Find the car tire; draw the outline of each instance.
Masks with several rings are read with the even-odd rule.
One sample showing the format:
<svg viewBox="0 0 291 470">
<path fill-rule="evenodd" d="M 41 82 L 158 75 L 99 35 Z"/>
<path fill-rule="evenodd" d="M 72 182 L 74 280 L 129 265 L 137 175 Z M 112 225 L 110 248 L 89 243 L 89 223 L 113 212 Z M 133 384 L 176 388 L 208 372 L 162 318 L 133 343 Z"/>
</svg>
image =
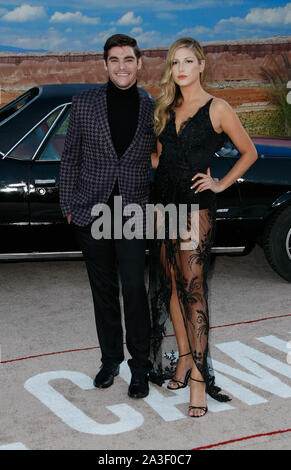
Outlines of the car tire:
<svg viewBox="0 0 291 470">
<path fill-rule="evenodd" d="M 265 226 L 263 244 L 264 252 L 267 260 L 274 271 L 278 273 L 281 277 L 290 282 L 291 282 L 291 205 L 280 210 L 271 217 Z"/>
</svg>

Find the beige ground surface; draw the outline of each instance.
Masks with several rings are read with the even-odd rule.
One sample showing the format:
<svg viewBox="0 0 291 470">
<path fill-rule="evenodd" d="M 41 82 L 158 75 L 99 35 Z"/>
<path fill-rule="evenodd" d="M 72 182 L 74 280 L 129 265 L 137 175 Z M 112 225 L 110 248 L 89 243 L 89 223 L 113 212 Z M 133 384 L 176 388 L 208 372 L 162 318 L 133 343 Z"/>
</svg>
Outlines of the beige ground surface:
<svg viewBox="0 0 291 470">
<path fill-rule="evenodd" d="M 208 397 L 209 414 L 198 420 L 187 418 L 189 388 L 175 392 L 151 384 L 150 397 L 136 401 L 127 397 L 129 374 L 126 362 L 122 366 L 122 372 L 110 389 L 101 391 L 93 388 L 92 380 L 99 366 L 100 351 L 97 344 L 91 296 L 83 261 L 18 263 L 0 265 L 1 296 L 0 301 L 1 369 L 0 448 L 43 450 L 67 449 L 144 450 L 187 450 L 200 448 L 223 449 L 291 449 L 291 367 L 286 356 L 291 350 L 291 308 L 290 285 L 275 274 L 266 262 L 261 249 L 258 247 L 246 257 L 217 257 L 209 279 L 211 319 L 211 350 L 217 383 L 232 396 L 232 401 L 226 404 L 218 403 Z M 174 347 L 173 338 L 168 338 L 169 350 Z"/>
</svg>

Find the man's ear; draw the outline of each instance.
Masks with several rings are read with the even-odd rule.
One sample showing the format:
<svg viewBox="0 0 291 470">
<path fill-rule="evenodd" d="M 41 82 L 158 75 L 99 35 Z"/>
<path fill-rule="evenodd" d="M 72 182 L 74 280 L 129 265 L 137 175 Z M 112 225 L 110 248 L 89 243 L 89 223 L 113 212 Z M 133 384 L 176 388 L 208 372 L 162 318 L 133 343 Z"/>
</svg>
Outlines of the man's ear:
<svg viewBox="0 0 291 470">
<path fill-rule="evenodd" d="M 104 68 L 106 72 L 108 71 L 107 64 L 107 63 L 104 59 L 103 62 Z"/>
</svg>

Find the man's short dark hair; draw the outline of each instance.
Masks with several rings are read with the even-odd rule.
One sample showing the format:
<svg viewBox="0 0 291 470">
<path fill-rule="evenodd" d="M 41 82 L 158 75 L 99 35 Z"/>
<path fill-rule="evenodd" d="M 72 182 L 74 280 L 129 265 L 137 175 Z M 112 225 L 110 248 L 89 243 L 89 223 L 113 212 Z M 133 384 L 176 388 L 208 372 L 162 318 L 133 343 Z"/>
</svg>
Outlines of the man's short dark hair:
<svg viewBox="0 0 291 470">
<path fill-rule="evenodd" d="M 109 50 L 114 47 L 118 46 L 119 47 L 125 46 L 129 46 L 133 48 L 137 61 L 141 56 L 141 52 L 137 44 L 137 41 L 133 38 L 129 36 L 122 34 L 116 34 L 108 38 L 104 46 L 104 59 L 107 63 L 108 54 Z"/>
</svg>

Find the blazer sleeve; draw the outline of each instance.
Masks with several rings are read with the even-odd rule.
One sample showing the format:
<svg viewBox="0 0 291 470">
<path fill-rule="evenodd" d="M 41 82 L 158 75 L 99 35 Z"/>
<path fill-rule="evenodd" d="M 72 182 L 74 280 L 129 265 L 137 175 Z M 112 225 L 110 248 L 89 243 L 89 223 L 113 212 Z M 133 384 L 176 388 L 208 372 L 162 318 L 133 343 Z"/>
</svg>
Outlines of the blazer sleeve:
<svg viewBox="0 0 291 470">
<path fill-rule="evenodd" d="M 82 159 L 82 138 L 80 122 L 80 110 L 75 96 L 72 101 L 72 102 L 68 128 L 65 140 L 64 148 L 61 159 L 60 172 L 59 195 L 61 209 L 64 216 L 71 214 L 72 210 L 71 206 L 75 188 L 76 188 L 80 171 Z"/>
</svg>

